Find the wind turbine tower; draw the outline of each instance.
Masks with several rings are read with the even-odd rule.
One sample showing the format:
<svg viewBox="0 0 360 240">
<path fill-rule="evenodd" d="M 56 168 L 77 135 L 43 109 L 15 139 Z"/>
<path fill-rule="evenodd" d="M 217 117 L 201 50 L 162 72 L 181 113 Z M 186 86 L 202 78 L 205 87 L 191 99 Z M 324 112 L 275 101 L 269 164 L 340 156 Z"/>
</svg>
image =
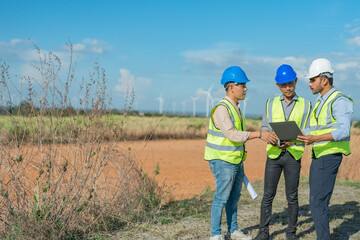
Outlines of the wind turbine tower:
<svg viewBox="0 0 360 240">
<path fill-rule="evenodd" d="M 243 114 L 244 120 L 246 117 L 246 104 L 249 99 L 249 97 L 246 97 L 243 101 Z"/>
<path fill-rule="evenodd" d="M 213 102 L 211 94 L 212 86 L 206 91 L 203 90 L 203 93 L 206 94 L 206 117 L 209 117 L 209 111 L 210 105 L 210 101 Z"/>
<path fill-rule="evenodd" d="M 185 100 L 181 102 L 183 107 L 182 112 L 183 116 L 185 113 L 186 100 Z"/>
<path fill-rule="evenodd" d="M 173 115 L 175 115 L 176 111 L 176 102 L 173 102 Z"/>
<path fill-rule="evenodd" d="M 196 100 L 199 98 L 197 97 L 190 97 L 192 98 L 193 106 L 193 117 L 195 117 L 196 113 Z"/>
<path fill-rule="evenodd" d="M 162 114 L 163 112 L 163 105 L 164 101 L 162 95 L 162 93 L 160 96 L 155 99 L 159 101 L 159 113 Z"/>
</svg>

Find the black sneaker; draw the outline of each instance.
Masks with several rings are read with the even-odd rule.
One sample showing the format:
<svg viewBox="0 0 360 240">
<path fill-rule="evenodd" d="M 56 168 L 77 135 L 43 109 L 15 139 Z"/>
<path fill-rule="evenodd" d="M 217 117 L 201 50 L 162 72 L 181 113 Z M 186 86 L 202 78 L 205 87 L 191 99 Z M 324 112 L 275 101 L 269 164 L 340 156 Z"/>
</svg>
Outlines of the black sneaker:
<svg viewBox="0 0 360 240">
<path fill-rule="evenodd" d="M 269 233 L 267 232 L 259 232 L 259 234 L 253 239 L 256 240 L 269 240 Z"/>
</svg>

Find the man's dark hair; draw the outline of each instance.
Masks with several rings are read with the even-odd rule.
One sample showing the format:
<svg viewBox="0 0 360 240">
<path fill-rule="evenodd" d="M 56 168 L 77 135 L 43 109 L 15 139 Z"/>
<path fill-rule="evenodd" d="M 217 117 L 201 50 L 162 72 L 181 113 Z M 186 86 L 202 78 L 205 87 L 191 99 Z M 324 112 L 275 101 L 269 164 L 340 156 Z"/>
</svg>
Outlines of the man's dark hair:
<svg viewBox="0 0 360 240">
<path fill-rule="evenodd" d="M 329 83 L 332 87 L 333 85 L 333 78 L 328 78 Z"/>
<path fill-rule="evenodd" d="M 236 83 L 234 81 L 230 81 L 224 84 L 224 86 L 225 90 L 228 91 L 229 86 L 233 84 L 234 83 Z"/>
<path fill-rule="evenodd" d="M 326 74 L 322 75 L 320 75 L 321 79 L 326 78 L 327 78 L 330 85 L 333 86 L 333 79 L 332 75 Z"/>
</svg>

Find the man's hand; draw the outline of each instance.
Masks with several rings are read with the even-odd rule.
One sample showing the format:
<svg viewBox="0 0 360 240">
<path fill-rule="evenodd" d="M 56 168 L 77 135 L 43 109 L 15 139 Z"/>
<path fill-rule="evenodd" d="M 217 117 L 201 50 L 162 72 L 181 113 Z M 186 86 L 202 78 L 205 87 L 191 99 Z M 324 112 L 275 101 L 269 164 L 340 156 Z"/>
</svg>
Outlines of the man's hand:
<svg viewBox="0 0 360 240">
<path fill-rule="evenodd" d="M 288 147 L 293 144 L 292 142 L 282 141 L 280 142 L 280 146 L 277 146 L 282 150 L 284 150 Z"/>
<path fill-rule="evenodd" d="M 278 140 L 278 139 L 277 135 L 273 132 L 271 132 L 268 130 L 264 130 L 262 131 L 261 132 L 261 139 L 269 144 L 276 145 Z"/>
<path fill-rule="evenodd" d="M 307 145 L 309 145 L 315 142 L 317 142 L 317 136 L 312 135 L 308 135 L 304 136 L 299 135 L 297 138 L 297 140 L 304 142 Z"/>
</svg>

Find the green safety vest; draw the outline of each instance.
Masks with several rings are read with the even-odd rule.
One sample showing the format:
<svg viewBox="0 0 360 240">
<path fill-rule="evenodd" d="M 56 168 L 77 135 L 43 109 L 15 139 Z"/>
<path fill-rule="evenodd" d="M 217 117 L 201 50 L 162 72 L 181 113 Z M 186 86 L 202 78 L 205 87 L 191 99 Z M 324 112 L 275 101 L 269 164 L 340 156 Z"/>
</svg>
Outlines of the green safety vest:
<svg viewBox="0 0 360 240">
<path fill-rule="evenodd" d="M 310 134 L 316 136 L 324 134 L 329 133 L 337 129 L 338 125 L 332 114 L 332 105 L 335 100 L 342 96 L 348 98 L 353 104 L 353 100 L 345 95 L 339 91 L 334 91 L 326 100 L 321 109 L 318 118 L 316 115 L 317 109 L 321 101 L 320 100 L 316 103 L 314 108 L 311 114 L 310 121 Z M 314 153 L 316 158 L 318 158 L 325 155 L 339 153 L 343 153 L 344 155 L 348 155 L 351 153 L 350 148 L 350 132 L 349 137 L 341 141 L 327 141 L 317 142 L 312 144 L 312 149 Z"/>
<path fill-rule="evenodd" d="M 223 98 L 211 111 L 211 117 L 209 121 L 209 126 L 206 143 L 205 150 L 205 154 L 204 159 L 208 161 L 216 159 L 223 160 L 233 164 L 238 164 L 246 159 L 245 144 L 228 140 L 221 131 L 220 129 L 216 128 L 214 123 L 213 114 L 217 107 L 221 105 L 225 106 L 229 112 L 230 117 L 231 115 L 231 120 L 236 130 L 243 131 L 246 129 L 245 122 L 240 110 L 240 117 L 238 114 L 235 107 L 227 100 Z"/>
<path fill-rule="evenodd" d="M 304 99 L 305 98 L 298 97 L 292 110 L 289 117 L 288 121 L 295 121 L 298 126 L 301 130 L 305 128 L 310 111 L 311 106 L 310 102 Z M 268 122 L 279 122 L 286 121 L 284 112 L 281 99 L 280 101 L 280 96 L 279 96 L 272 99 L 268 99 L 266 106 L 267 116 Z M 305 144 L 301 142 L 297 141 L 291 141 L 295 143 L 286 148 L 295 159 L 298 160 L 302 157 L 305 148 Z M 281 153 L 281 149 L 270 144 L 267 144 L 267 156 L 272 159 L 275 159 L 279 157 Z"/>
</svg>

